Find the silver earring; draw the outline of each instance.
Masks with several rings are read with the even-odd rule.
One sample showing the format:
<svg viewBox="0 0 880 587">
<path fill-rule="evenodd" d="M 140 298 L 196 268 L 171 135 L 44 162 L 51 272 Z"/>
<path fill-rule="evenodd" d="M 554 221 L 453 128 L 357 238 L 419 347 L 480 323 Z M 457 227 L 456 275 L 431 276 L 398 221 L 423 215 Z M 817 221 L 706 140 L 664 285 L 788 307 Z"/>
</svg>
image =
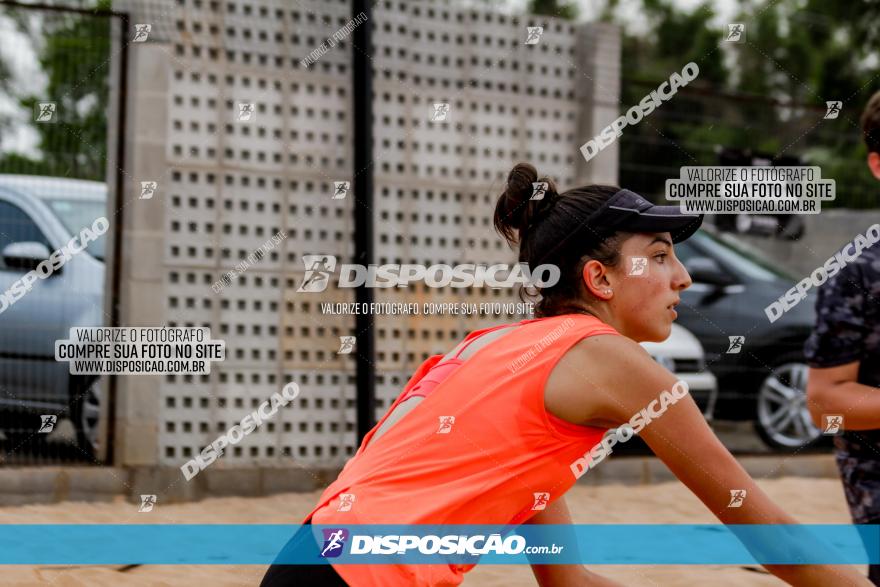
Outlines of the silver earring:
<svg viewBox="0 0 880 587">
<path fill-rule="evenodd" d="M 611 294 L 612 292 L 612 290 L 608 288 L 607 287 L 604 291 L 605 294 Z"/>
</svg>

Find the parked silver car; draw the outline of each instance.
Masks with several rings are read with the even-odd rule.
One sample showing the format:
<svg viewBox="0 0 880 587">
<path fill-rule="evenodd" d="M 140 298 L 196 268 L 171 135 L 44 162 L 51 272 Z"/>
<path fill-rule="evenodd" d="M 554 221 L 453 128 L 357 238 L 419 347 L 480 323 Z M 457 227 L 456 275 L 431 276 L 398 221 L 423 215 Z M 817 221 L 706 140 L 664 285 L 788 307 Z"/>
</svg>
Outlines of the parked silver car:
<svg viewBox="0 0 880 587">
<path fill-rule="evenodd" d="M 100 395 L 97 377 L 70 376 L 67 363 L 54 360 L 54 340 L 68 338 L 70 327 L 104 326 L 103 300 L 105 239 L 102 235 L 44 279 L 37 279 L 31 290 L 20 296 L 6 296 L 6 303 L 0 298 L 0 409 L 6 414 L 15 414 L 3 419 L 5 430 L 27 431 L 31 418 L 21 414 L 56 414 L 59 420 L 69 418 L 76 428 L 79 447 L 91 455 L 97 450 Z M 0 174 L 0 296 L 8 292 L 17 281 L 99 218 L 106 215 L 107 188 L 103 183 L 70 179 Z"/>
</svg>

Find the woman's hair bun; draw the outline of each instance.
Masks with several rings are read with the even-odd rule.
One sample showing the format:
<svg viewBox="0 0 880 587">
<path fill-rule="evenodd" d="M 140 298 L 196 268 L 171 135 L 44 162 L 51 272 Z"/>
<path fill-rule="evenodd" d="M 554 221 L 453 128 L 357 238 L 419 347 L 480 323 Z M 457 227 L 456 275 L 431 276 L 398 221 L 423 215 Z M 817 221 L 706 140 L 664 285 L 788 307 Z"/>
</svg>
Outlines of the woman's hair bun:
<svg viewBox="0 0 880 587">
<path fill-rule="evenodd" d="M 552 179 L 545 177 L 539 179 L 536 168 L 529 163 L 521 162 L 514 166 L 508 175 L 506 190 L 499 196 L 494 215 L 494 225 L 496 229 L 508 242 L 511 246 L 522 241 L 530 226 L 551 207 L 557 194 L 556 186 Z M 546 182 L 547 186 L 543 197 L 539 199 L 531 199 L 535 193 L 535 182 Z"/>
</svg>

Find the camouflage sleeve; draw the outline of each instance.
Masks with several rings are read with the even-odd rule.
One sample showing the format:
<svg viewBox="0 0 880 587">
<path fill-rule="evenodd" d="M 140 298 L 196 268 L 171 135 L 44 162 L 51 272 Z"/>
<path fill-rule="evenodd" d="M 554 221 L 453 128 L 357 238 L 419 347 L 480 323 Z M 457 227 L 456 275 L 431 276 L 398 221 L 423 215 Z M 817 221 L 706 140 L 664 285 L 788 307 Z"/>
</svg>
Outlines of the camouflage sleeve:
<svg viewBox="0 0 880 587">
<path fill-rule="evenodd" d="M 821 368 L 837 366 L 860 360 L 864 350 L 864 341 L 868 333 L 868 327 L 866 323 L 866 301 L 867 295 L 860 263 L 853 262 L 844 267 L 840 272 L 819 288 L 816 304 L 816 324 L 804 347 L 805 358 L 810 366 Z"/>
</svg>

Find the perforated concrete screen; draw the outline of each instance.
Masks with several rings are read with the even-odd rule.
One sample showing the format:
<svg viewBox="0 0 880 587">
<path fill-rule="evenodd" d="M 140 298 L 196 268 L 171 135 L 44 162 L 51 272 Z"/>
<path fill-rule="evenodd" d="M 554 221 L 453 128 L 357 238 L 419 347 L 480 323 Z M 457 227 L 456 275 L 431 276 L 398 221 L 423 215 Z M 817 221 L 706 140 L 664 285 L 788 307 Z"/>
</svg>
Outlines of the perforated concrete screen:
<svg viewBox="0 0 880 587">
<path fill-rule="evenodd" d="M 306 67 L 301 62 L 353 19 L 348 1 L 294 2 L 179 1 L 118 3 L 117 8 L 132 11 L 132 23 L 153 23 L 149 41 L 133 45 L 131 123 L 142 131 L 132 143 L 132 185 L 149 179 L 159 183 L 155 198 L 134 201 L 126 211 L 126 258 L 146 261 L 124 270 L 123 289 L 130 315 L 154 325 L 210 327 L 214 337 L 226 340 L 227 359 L 206 376 L 164 376 L 155 389 L 143 381 L 125 383 L 124 417 L 141 424 L 141 434 L 124 440 L 127 460 L 151 462 L 149 447 L 155 444 L 154 462 L 178 467 L 292 379 L 301 386 L 301 396 L 230 450 L 215 466 L 340 464 L 355 451 L 354 355 L 339 354 L 340 336 L 355 335 L 353 315 L 324 315 L 321 302 L 353 302 L 353 290 L 330 286 L 322 293 L 297 292 L 304 279 L 303 255 L 333 255 L 340 263 L 353 262 L 353 192 L 334 200 L 335 183 L 369 171 L 375 174 L 376 263 L 514 263 L 516 258 L 492 227 L 494 204 L 512 165 L 527 160 L 568 188 L 585 178 L 578 148 L 588 136 L 597 109 L 617 106 L 617 38 L 613 31 L 542 17 L 512 16 L 437 2 L 386 2 L 374 8 L 374 163 L 370 169 L 352 169 L 351 35 L 339 41 Z M 530 317 L 518 314 L 375 316 L 378 417 L 382 415 L 417 367 L 428 355 L 447 351 L 472 329 Z M 422 283 L 405 289 L 376 289 L 376 302 L 519 302 L 518 289 L 431 288 Z M 287 236 L 226 284 L 222 277 L 280 233 Z M 539 43 L 526 45 L 527 26 L 544 26 Z M 433 120 L 437 102 L 450 105 L 444 120 Z M 607 52 L 601 64 L 591 54 Z"/>
</svg>

